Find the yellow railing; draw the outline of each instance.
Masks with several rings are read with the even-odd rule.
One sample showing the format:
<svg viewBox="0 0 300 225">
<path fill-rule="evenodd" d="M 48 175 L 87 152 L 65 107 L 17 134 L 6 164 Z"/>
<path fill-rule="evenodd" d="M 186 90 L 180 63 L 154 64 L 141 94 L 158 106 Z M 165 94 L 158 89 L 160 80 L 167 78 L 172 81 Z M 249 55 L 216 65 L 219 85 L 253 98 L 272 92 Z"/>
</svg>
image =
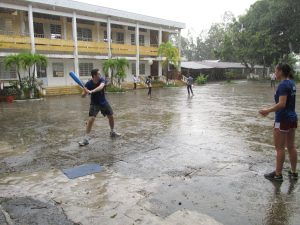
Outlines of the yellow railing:
<svg viewBox="0 0 300 225">
<path fill-rule="evenodd" d="M 35 37 L 35 41 L 36 49 L 40 51 L 59 52 L 74 52 L 74 41 L 72 40 L 55 39 L 43 38 L 39 38 Z M 0 35 L 0 49 L 22 49 L 31 50 L 31 41 L 29 36 L 13 35 Z M 96 42 L 78 41 L 78 53 L 89 53 L 104 54 L 108 54 L 108 43 L 104 42 Z M 116 44 L 112 43 L 111 50 L 113 55 L 136 55 L 136 45 L 120 44 Z M 158 48 L 156 47 L 144 46 L 140 46 L 140 55 L 151 56 L 158 56 Z"/>
<path fill-rule="evenodd" d="M 140 55 L 154 56 L 158 56 L 158 48 L 156 47 L 140 46 Z"/>
<path fill-rule="evenodd" d="M 136 47 L 135 45 L 119 44 L 112 44 L 111 46 L 112 54 L 115 55 L 135 55 L 136 53 Z"/>
<path fill-rule="evenodd" d="M 26 36 L 8 35 L 0 35 L 0 49 L 31 49 L 30 38 L 31 37 Z"/>
</svg>

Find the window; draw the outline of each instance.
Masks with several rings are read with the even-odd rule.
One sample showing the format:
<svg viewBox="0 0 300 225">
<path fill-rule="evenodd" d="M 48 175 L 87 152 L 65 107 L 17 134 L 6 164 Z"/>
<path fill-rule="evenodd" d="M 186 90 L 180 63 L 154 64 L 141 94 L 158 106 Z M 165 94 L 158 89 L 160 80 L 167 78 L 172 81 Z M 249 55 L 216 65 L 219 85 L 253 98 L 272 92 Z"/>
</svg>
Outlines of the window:
<svg viewBox="0 0 300 225">
<path fill-rule="evenodd" d="M 111 23 L 111 28 L 119 29 L 123 29 L 123 26 L 122 25 L 112 24 Z"/>
<path fill-rule="evenodd" d="M 77 30 L 77 39 L 81 41 L 92 41 L 92 33 L 91 29 L 86 28 L 82 28 L 78 27 Z"/>
<path fill-rule="evenodd" d="M 128 25 L 128 30 L 133 31 L 135 31 L 135 27 L 129 26 Z"/>
<path fill-rule="evenodd" d="M 87 20 L 81 19 L 77 19 L 76 22 L 80 24 L 83 24 L 94 25 L 94 21 Z"/>
<path fill-rule="evenodd" d="M 80 63 L 79 66 L 79 75 L 82 76 L 90 76 L 90 73 L 93 68 L 93 63 Z"/>
<path fill-rule="evenodd" d="M 4 62 L 0 62 L 0 80 L 3 79 L 16 79 L 17 77 L 17 72 L 15 67 L 10 68 L 12 69 L 6 70 L 5 67 Z"/>
<path fill-rule="evenodd" d="M 64 77 L 64 64 L 62 63 L 53 63 L 52 65 L 53 73 L 53 77 Z"/>
<path fill-rule="evenodd" d="M 124 33 L 120 32 L 117 32 L 117 43 L 122 44 L 124 44 Z"/>
<path fill-rule="evenodd" d="M 0 23 L 0 30 L 1 34 L 9 34 L 13 33 L 13 26 L 12 19 L 5 18 L 1 18 Z"/>
<path fill-rule="evenodd" d="M 145 75 L 145 64 L 143 63 L 141 64 L 140 65 L 140 69 L 139 67 L 140 73 L 140 74 Z"/>
<path fill-rule="evenodd" d="M 60 39 L 62 38 L 61 31 L 61 25 L 54 24 L 50 24 L 51 39 Z"/>
<path fill-rule="evenodd" d="M 141 28 L 139 28 L 139 32 L 147 32 L 147 29 Z"/>
<path fill-rule="evenodd" d="M 135 39 L 135 34 L 131 34 L 131 45 L 135 45 L 136 44 Z"/>
<path fill-rule="evenodd" d="M 44 66 L 38 65 L 36 66 L 37 72 L 37 78 L 43 78 L 47 77 L 47 69 L 46 68 L 48 67 Z"/>
<path fill-rule="evenodd" d="M 139 66 L 139 74 L 141 75 L 145 75 L 145 64 L 144 63 L 140 63 Z M 136 63 L 132 63 L 131 66 L 132 75 L 136 75 Z"/>
<path fill-rule="evenodd" d="M 52 20 L 56 20 L 58 21 L 60 20 L 60 16 L 51 15 L 47 14 L 37 13 L 34 12 L 33 15 L 34 18 L 40 18 Z M 28 16 L 28 14 L 25 15 Z"/>
<path fill-rule="evenodd" d="M 34 22 L 34 36 L 40 38 L 44 38 L 44 31 L 43 24 L 41 23 Z"/>
<path fill-rule="evenodd" d="M 144 46 L 145 45 L 144 36 L 145 35 L 139 35 L 139 44 L 140 46 Z"/>
<path fill-rule="evenodd" d="M 132 63 L 132 69 L 131 67 L 132 71 L 132 75 L 136 75 L 136 63 Z"/>
</svg>

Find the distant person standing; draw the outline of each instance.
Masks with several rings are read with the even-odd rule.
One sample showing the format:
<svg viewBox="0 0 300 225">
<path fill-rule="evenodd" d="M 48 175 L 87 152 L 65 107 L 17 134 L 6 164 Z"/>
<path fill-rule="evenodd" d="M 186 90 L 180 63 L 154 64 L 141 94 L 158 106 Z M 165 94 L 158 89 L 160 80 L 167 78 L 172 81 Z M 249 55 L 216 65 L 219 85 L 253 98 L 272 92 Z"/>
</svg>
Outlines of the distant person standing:
<svg viewBox="0 0 300 225">
<path fill-rule="evenodd" d="M 192 88 L 193 82 L 193 78 L 190 74 L 189 77 L 187 79 L 187 88 L 188 94 L 189 96 L 191 91 L 192 96 L 193 94 L 194 96 Z"/>
<path fill-rule="evenodd" d="M 139 81 L 138 77 L 135 75 L 133 77 L 134 88 L 132 89 L 136 89 L 137 88 L 137 84 Z"/>
<path fill-rule="evenodd" d="M 271 87 L 274 87 L 275 89 L 275 83 L 276 77 L 275 73 L 271 73 L 270 75 L 271 83 Z"/>
<path fill-rule="evenodd" d="M 145 82 L 148 88 L 148 94 L 147 94 L 149 99 L 150 97 L 151 99 L 152 89 L 152 77 L 149 75 L 146 80 L 146 82 Z"/>
</svg>

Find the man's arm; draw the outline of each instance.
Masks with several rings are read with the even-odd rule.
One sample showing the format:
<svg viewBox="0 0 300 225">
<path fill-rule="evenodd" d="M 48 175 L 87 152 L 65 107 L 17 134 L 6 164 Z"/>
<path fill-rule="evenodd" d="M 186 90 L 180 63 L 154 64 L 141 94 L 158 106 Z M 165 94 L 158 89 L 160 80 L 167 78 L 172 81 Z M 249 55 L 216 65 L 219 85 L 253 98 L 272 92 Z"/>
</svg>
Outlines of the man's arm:
<svg viewBox="0 0 300 225">
<path fill-rule="evenodd" d="M 91 94 L 102 90 L 104 88 L 105 84 L 103 81 L 99 86 L 92 90 L 89 90 L 85 88 L 85 89 L 87 92 L 87 93 Z"/>
</svg>

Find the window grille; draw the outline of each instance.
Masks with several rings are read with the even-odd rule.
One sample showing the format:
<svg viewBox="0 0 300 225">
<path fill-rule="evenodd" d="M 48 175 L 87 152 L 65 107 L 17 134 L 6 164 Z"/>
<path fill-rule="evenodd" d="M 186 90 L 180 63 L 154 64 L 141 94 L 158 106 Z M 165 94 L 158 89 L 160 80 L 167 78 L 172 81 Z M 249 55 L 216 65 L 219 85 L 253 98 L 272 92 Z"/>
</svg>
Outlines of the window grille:
<svg viewBox="0 0 300 225">
<path fill-rule="evenodd" d="M 48 14 L 36 13 L 34 11 L 33 16 L 35 18 L 41 18 L 46 19 L 59 21 L 60 20 L 60 16 L 52 15 Z M 27 13 L 26 16 L 28 16 L 28 12 L 25 13 Z"/>
<path fill-rule="evenodd" d="M 38 65 L 36 66 L 37 72 L 37 78 L 46 78 L 47 76 L 47 67 L 43 65 Z"/>
<path fill-rule="evenodd" d="M 7 70 L 6 71 L 4 62 L 0 62 L 0 80 L 3 79 L 15 79 L 17 78 L 17 74 L 16 67 L 14 66 L 11 68 Z"/>
<path fill-rule="evenodd" d="M 60 39 L 62 38 L 61 25 L 54 24 L 50 24 L 51 39 Z"/>
<path fill-rule="evenodd" d="M 117 32 L 117 43 L 122 44 L 124 44 L 124 33 L 120 32 Z"/>
<path fill-rule="evenodd" d="M 131 67 L 132 70 L 132 75 L 136 75 L 136 63 L 132 63 L 132 66 L 131 64 L 132 68 Z"/>
<path fill-rule="evenodd" d="M 139 28 L 139 32 L 147 32 L 147 29 L 141 28 Z"/>
<path fill-rule="evenodd" d="M 53 63 L 52 65 L 53 73 L 53 77 L 64 77 L 64 64 L 62 63 Z"/>
<path fill-rule="evenodd" d="M 90 76 L 90 73 L 93 68 L 93 63 L 80 63 L 79 66 L 79 75 L 82 76 Z"/>
<path fill-rule="evenodd" d="M 140 74 L 145 75 L 145 65 L 146 64 L 142 63 L 140 65 L 139 71 L 140 69 Z"/>
<path fill-rule="evenodd" d="M 78 27 L 77 30 L 77 39 L 80 41 L 92 41 L 92 33 L 91 29 L 86 28 L 82 28 Z"/>
<path fill-rule="evenodd" d="M 131 45 L 135 45 L 136 44 L 135 39 L 135 34 L 131 34 Z"/>
<path fill-rule="evenodd" d="M 34 22 L 34 36 L 40 38 L 44 38 L 44 32 L 43 23 L 40 23 Z"/>
<path fill-rule="evenodd" d="M 135 31 L 135 27 L 129 26 L 128 25 L 128 30 L 133 31 Z"/>
<path fill-rule="evenodd" d="M 145 35 L 139 35 L 139 44 L 140 46 L 144 46 L 145 45 L 144 36 Z"/>
<path fill-rule="evenodd" d="M 3 34 L 12 34 L 13 32 L 13 30 L 12 19 L 4 18 L 3 17 L 0 21 L 0 33 Z"/>
</svg>

